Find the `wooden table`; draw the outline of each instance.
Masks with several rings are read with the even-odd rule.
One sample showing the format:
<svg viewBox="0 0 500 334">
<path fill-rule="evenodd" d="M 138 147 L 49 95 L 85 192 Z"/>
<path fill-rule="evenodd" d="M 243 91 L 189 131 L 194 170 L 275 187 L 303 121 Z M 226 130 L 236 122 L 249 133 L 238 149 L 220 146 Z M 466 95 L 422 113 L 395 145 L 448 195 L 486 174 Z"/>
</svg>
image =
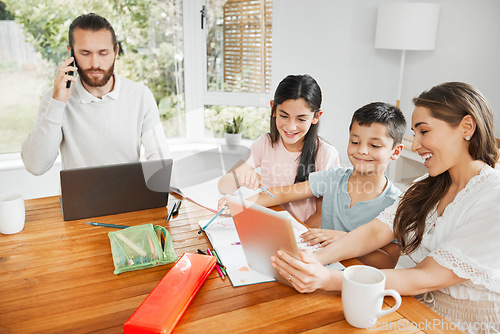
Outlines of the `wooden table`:
<svg viewBox="0 0 500 334">
<path fill-rule="evenodd" d="M 168 271 L 173 264 L 115 275 L 109 240 L 107 233 L 116 229 L 88 225 L 85 220 L 63 221 L 57 196 L 26 201 L 26 223 L 23 231 L 13 235 L 0 235 L 0 333 L 121 333 L 123 324 Z M 260 332 L 302 332 L 307 331 L 317 333 L 337 331 L 342 332 L 377 333 L 386 332 L 382 326 L 393 326 L 392 332 L 403 333 L 436 333 L 449 331 L 430 330 L 424 325 L 443 319 L 411 297 L 404 297 L 400 310 L 379 320 L 380 330 L 360 330 L 352 327 L 345 321 L 342 310 L 340 294 L 332 292 L 317 292 L 310 294 L 299 294 L 292 288 L 273 282 L 234 288 L 228 279 L 223 281 L 213 271 L 174 330 L 179 333 Z M 184 200 L 179 215 L 165 225 L 166 209 L 162 208 L 95 218 L 91 221 L 128 225 L 138 225 L 148 223 L 166 226 L 172 235 L 176 252 L 179 256 L 186 252 L 196 252 L 197 248 L 206 249 L 209 245 L 206 236 L 197 234 L 198 221 L 213 216 L 211 212 L 193 203 Z M 176 198 L 170 195 L 169 209 Z M 348 266 L 358 260 L 344 262 Z"/>
</svg>

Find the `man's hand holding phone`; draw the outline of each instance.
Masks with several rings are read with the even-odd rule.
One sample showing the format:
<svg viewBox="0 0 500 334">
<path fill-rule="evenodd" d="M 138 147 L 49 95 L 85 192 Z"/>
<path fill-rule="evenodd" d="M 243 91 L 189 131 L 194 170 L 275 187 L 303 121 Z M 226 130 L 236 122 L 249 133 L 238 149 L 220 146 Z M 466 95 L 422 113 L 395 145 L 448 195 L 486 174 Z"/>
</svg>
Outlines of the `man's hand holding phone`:
<svg viewBox="0 0 500 334">
<path fill-rule="evenodd" d="M 73 48 L 71 48 L 71 52 L 70 56 L 73 57 L 73 60 L 71 64 L 70 65 L 74 67 L 76 67 L 76 59 L 75 57 Z M 70 88 L 71 86 L 71 81 L 67 81 L 66 86 L 66 88 Z M 74 71 L 70 71 L 66 73 L 69 75 L 74 76 Z"/>
<path fill-rule="evenodd" d="M 71 74 L 78 69 L 74 65 L 74 57 L 70 57 L 63 62 L 59 68 L 54 81 L 54 87 L 53 98 L 59 101 L 63 102 L 67 102 L 71 95 L 71 90 L 68 86 L 68 83 L 72 82 L 76 82 L 76 78 Z"/>
</svg>

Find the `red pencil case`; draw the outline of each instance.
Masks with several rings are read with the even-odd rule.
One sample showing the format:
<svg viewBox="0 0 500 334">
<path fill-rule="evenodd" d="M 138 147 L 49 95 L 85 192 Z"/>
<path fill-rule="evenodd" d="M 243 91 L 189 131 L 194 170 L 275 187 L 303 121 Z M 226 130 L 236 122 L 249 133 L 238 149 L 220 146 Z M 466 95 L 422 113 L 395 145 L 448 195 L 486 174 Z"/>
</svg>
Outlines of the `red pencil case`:
<svg viewBox="0 0 500 334">
<path fill-rule="evenodd" d="M 123 326 L 124 333 L 170 333 L 174 328 L 201 287 L 216 265 L 215 257 L 196 254 L 184 253 L 181 257 L 136 310 Z"/>
</svg>

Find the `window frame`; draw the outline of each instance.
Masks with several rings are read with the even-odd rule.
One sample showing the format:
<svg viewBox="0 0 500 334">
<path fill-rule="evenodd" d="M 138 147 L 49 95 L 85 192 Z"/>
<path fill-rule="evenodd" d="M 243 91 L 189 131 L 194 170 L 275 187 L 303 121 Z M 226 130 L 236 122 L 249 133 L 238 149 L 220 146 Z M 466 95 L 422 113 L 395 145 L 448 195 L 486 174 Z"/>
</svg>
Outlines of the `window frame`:
<svg viewBox="0 0 500 334">
<path fill-rule="evenodd" d="M 242 106 L 265 107 L 269 106 L 269 102 L 272 98 L 271 92 L 265 93 L 216 92 L 212 92 L 208 91 L 207 77 L 206 30 L 201 28 L 201 11 L 206 2 L 205 0 L 183 0 L 183 12 L 184 48 L 185 90 L 186 132 L 188 141 L 192 141 L 203 140 L 203 135 L 205 131 L 205 116 L 204 109 L 206 105 L 223 105 Z"/>
</svg>

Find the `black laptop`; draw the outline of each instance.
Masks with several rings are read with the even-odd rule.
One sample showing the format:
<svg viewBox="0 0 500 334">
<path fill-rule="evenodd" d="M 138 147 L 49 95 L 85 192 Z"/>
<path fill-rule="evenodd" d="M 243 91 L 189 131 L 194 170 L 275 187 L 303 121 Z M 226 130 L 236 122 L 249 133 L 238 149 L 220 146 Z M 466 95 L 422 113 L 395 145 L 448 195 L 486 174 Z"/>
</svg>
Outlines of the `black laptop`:
<svg viewBox="0 0 500 334">
<path fill-rule="evenodd" d="M 62 199 L 61 203 L 64 220 L 73 220 L 106 215 L 163 207 L 167 205 L 172 167 L 172 159 L 157 160 L 70 169 L 65 169 L 60 171 Z"/>
</svg>

